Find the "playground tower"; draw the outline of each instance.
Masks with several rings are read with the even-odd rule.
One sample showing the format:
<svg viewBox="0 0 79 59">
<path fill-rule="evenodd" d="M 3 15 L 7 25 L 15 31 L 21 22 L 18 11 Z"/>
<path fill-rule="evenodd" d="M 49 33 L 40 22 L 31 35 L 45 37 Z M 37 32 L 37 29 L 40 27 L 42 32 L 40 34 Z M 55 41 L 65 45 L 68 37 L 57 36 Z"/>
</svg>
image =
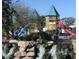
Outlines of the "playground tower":
<svg viewBox="0 0 79 59">
<path fill-rule="evenodd" d="M 59 14 L 54 6 L 52 4 L 52 6 L 49 10 L 47 15 L 45 17 L 45 28 L 47 28 L 47 30 L 55 30 L 56 28 L 56 22 L 59 18 L 60 15 Z"/>
</svg>

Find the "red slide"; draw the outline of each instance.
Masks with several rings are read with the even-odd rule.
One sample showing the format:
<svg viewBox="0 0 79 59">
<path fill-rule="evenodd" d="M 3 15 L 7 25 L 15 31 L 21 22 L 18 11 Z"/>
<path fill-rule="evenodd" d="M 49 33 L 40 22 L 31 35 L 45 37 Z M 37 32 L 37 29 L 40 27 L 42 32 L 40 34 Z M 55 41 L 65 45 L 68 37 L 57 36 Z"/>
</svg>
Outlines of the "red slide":
<svg viewBox="0 0 79 59">
<path fill-rule="evenodd" d="M 68 29 L 66 29 L 66 27 L 62 21 L 58 20 L 57 23 L 58 25 L 59 23 L 60 27 L 64 29 L 68 34 L 72 35 L 76 35 L 76 34 Z"/>
<path fill-rule="evenodd" d="M 65 29 L 66 28 L 63 22 L 59 20 L 57 22 L 58 26 L 59 24 L 61 28 Z"/>
</svg>

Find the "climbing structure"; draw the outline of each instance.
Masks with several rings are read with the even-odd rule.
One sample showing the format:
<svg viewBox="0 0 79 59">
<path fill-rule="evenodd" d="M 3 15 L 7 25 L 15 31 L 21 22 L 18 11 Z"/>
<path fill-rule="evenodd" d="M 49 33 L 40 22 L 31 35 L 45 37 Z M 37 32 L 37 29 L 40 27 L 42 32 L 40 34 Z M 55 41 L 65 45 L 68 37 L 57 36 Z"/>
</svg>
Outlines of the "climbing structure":
<svg viewBox="0 0 79 59">
<path fill-rule="evenodd" d="M 73 35 L 75 35 L 75 33 L 68 29 L 60 19 L 59 21 L 59 16 L 60 16 L 55 7 L 52 5 L 52 6 L 49 10 L 46 16 L 45 17 L 45 25 L 46 23 L 45 28 L 50 31 L 58 29 L 57 28 L 57 26 L 61 26 L 58 28 L 64 29 L 64 31 L 68 34 L 72 36 Z"/>
<path fill-rule="evenodd" d="M 66 32 L 70 35 L 72 36 L 77 34 L 68 29 L 67 28 L 61 20 L 59 20 L 58 19 L 57 24 L 60 25 L 60 28 L 65 30 L 65 32 Z"/>
</svg>

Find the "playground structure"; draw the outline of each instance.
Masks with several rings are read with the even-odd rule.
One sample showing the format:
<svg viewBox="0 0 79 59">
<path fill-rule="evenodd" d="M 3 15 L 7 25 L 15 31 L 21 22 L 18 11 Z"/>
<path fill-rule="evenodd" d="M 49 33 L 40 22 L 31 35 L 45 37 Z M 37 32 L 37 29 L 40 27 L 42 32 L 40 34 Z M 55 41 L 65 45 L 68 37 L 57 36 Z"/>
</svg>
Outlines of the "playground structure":
<svg viewBox="0 0 79 59">
<path fill-rule="evenodd" d="M 12 54 L 14 51 L 15 50 L 16 43 L 17 45 L 20 41 L 21 42 L 19 46 L 21 46 L 19 47 L 21 48 L 17 47 L 16 48 L 20 48 L 19 49 L 21 52 L 25 52 L 27 54 L 24 50 L 25 50 L 26 47 L 25 45 L 25 47 L 23 46 L 22 47 L 22 43 L 24 44 L 23 45 L 25 44 L 26 46 L 27 44 L 28 43 L 26 42 L 26 44 L 24 43 L 23 42 L 28 41 L 29 42 L 30 42 L 30 39 L 31 38 L 31 40 L 33 42 L 29 43 L 28 44 L 28 45 L 34 47 L 34 48 L 38 46 L 38 48 L 40 51 L 39 56 L 43 55 L 42 54 L 40 55 L 41 52 L 43 52 L 45 51 L 39 48 L 44 48 L 46 47 L 42 47 L 44 43 L 45 43 L 49 44 L 46 42 L 49 42 L 49 39 L 53 42 L 52 45 L 53 43 L 51 50 L 49 51 L 52 56 L 53 59 L 57 59 L 56 52 L 57 49 L 55 45 L 60 45 L 58 44 L 56 44 L 55 41 L 54 41 L 51 39 L 50 39 L 51 35 L 47 35 L 45 31 L 45 35 L 43 31 L 42 33 L 40 32 L 42 31 L 37 32 L 37 31 L 33 33 L 35 33 L 37 34 L 31 35 L 33 36 L 29 35 L 28 34 L 28 30 L 30 26 L 30 24 L 26 25 L 25 23 L 22 27 L 21 25 L 18 29 L 15 29 L 15 32 L 14 30 L 12 36 L 14 37 L 18 37 L 16 39 L 12 38 L 11 40 L 7 40 L 9 41 L 8 44 L 12 44 L 13 45 L 12 49 L 9 49 L 13 51 L 11 54 L 9 51 L 8 53 L 10 54 L 9 56 L 10 59 L 10 55 L 12 55 Z M 55 33 L 56 37 L 56 41 L 58 39 L 57 36 L 61 36 L 59 34 L 60 30 L 63 31 L 62 34 L 65 33 L 69 34 L 66 36 L 71 36 L 71 37 L 76 35 L 76 33 L 75 33 L 71 30 L 67 28 L 61 20 L 57 20 L 59 19 L 59 15 L 55 8 L 53 6 L 53 11 L 51 11 L 49 15 L 46 16 L 46 27 L 49 29 L 47 30 L 52 29 L 53 29 L 57 31 L 58 29 L 58 34 Z M 66 41 L 69 42 L 68 45 L 71 44 L 72 45 L 71 41 L 69 41 L 68 40 L 71 38 L 67 38 L 69 39 Z M 9 57 L 7 56 L 9 54 L 6 54 L 4 51 L 4 55 L 5 53 L 6 55 L 3 56 L 6 58 Z M 4 50 L 5 50 L 5 48 L 6 44 L 4 44 L 3 48 L 4 46 Z M 41 33 L 40 35 L 40 37 L 37 33 L 40 33 Z M 64 37 L 63 40 L 65 42 L 66 42 Z M 39 42 L 43 41 L 43 44 Z M 35 52 L 33 48 L 33 54 Z M 29 38 L 25 38 L 29 36 L 30 37 L 30 38 Z M 42 45 L 40 47 L 37 45 Z M 60 44 L 61 44 L 63 45 L 61 41 Z M 67 45 L 67 43 L 66 43 L 63 44 Z M 22 40 L 18 40 L 18 38 L 20 39 Z M 26 49 L 30 49 L 32 48 L 28 48 Z M 21 51 L 22 49 L 23 48 L 23 51 Z M 56 42 L 58 43 L 60 41 Z M 17 55 L 14 56 L 17 57 Z M 23 37 L 23 41 L 22 39 Z M 52 50 L 52 54 L 51 52 Z M 20 54 L 19 52 L 18 54 Z M 35 40 L 37 41 L 34 41 Z M 34 55 L 33 56 L 34 58 Z"/>
<path fill-rule="evenodd" d="M 18 29 L 14 31 L 13 36 L 16 37 L 17 35 L 18 38 L 27 36 L 28 34 L 28 30 L 30 27 L 30 25 L 25 25 L 23 26 Z M 69 34 L 69 36 L 75 36 L 77 34 L 71 31 L 73 30 L 68 29 L 61 20 L 57 20 L 56 25 L 58 27 L 57 30 L 58 30 L 65 31 L 63 32 Z M 64 30 L 62 30 L 62 29 L 63 29 Z"/>
<path fill-rule="evenodd" d="M 60 16 L 56 9 L 54 6 L 51 7 L 47 15 L 44 17 L 45 18 L 45 28 L 47 28 L 47 30 L 51 31 L 50 30 L 57 30 L 60 31 L 61 30 L 61 31 L 64 31 L 65 33 L 69 34 L 69 36 L 74 36 L 76 34 L 70 30 L 73 31 L 67 28 L 62 21 L 62 20 L 59 19 Z M 24 25 L 21 26 L 18 29 L 15 29 L 15 31 L 13 31 L 13 34 L 12 34 L 14 37 L 24 37 L 28 35 L 28 31 L 30 27 L 33 32 L 32 27 L 36 28 L 34 30 L 36 32 L 38 31 L 39 32 L 40 30 L 37 30 L 37 25 L 40 25 L 38 24 L 39 22 L 37 23 L 37 25 L 36 25 L 36 23 L 34 23 L 34 26 L 31 27 L 31 25 L 33 25 L 33 23 L 30 25 L 30 23 L 29 23 L 26 25 L 25 23 Z M 34 18 L 36 18 L 36 16 L 39 15 L 37 14 L 36 10 L 34 11 L 34 14 L 32 15 Z M 35 16 L 35 15 L 37 15 Z M 39 26 L 40 27 L 40 26 Z M 58 26 L 59 26 L 59 27 Z M 58 28 L 57 27 L 58 27 Z M 62 30 L 63 29 L 63 30 Z"/>
<path fill-rule="evenodd" d="M 25 25 L 18 29 L 14 31 L 13 32 L 12 36 L 15 37 L 22 38 L 20 37 L 24 37 L 29 34 L 27 33 L 30 26 L 29 24 L 27 25 Z"/>
<path fill-rule="evenodd" d="M 61 29 L 65 29 L 63 30 L 68 33 L 68 34 L 72 36 L 76 35 L 76 33 L 72 32 L 72 30 L 67 29 L 67 28 L 61 20 L 59 20 L 58 19 L 57 24 L 61 26 L 60 27 Z"/>
</svg>

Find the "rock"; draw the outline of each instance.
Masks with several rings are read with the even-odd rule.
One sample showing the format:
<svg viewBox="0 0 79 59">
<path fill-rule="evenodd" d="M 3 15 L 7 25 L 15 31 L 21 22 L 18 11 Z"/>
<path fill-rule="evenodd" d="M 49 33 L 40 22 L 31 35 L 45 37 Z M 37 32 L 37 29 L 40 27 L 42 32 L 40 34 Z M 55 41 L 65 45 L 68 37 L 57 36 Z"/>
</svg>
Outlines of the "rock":
<svg viewBox="0 0 79 59">
<path fill-rule="evenodd" d="M 18 46 L 23 47 L 27 47 L 29 45 L 29 41 L 19 41 L 18 44 Z"/>
<path fill-rule="evenodd" d="M 32 57 L 25 57 L 22 59 L 35 59 Z"/>
<path fill-rule="evenodd" d="M 26 56 L 26 52 L 21 52 L 21 56 Z"/>
<path fill-rule="evenodd" d="M 21 56 L 21 53 L 19 51 L 15 53 L 14 56 L 19 57 Z"/>
<path fill-rule="evenodd" d="M 20 59 L 20 57 L 16 57 L 13 59 Z"/>
<path fill-rule="evenodd" d="M 35 53 L 33 52 L 28 52 L 26 55 L 26 56 L 31 57 L 35 56 Z"/>
<path fill-rule="evenodd" d="M 35 51 L 35 47 L 31 47 L 33 48 L 27 49 L 27 51 L 34 52 Z"/>
</svg>

